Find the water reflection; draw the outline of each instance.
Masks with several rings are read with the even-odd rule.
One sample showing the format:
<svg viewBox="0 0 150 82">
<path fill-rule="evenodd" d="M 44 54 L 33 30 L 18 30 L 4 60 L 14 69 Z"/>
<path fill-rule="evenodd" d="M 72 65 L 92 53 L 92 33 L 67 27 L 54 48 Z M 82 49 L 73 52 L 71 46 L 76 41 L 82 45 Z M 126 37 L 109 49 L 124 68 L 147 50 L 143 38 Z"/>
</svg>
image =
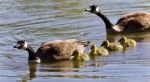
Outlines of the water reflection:
<svg viewBox="0 0 150 82">
<path fill-rule="evenodd" d="M 79 68 L 82 68 L 86 66 L 86 63 L 85 62 L 77 61 L 58 61 L 60 62 L 46 63 L 37 64 L 35 63 L 30 63 L 28 64 L 29 72 L 27 75 L 26 77 L 25 75 L 26 80 L 33 80 L 34 78 L 41 77 L 45 78 L 48 77 L 65 77 L 69 78 L 68 77 L 70 78 L 70 75 L 66 75 L 67 73 L 74 72 L 79 72 Z M 56 73 L 60 73 L 59 72 L 63 74 L 58 74 Z M 71 76 L 72 78 L 74 77 L 72 76 Z M 23 80 L 25 80 L 24 78 Z"/>
<path fill-rule="evenodd" d="M 99 62 L 95 61 L 94 61 L 90 63 L 87 64 L 87 62 L 77 61 L 58 61 L 60 62 L 46 63 L 37 64 L 35 63 L 29 63 L 28 65 L 29 73 L 22 78 L 23 79 L 19 81 L 24 82 L 28 82 L 28 80 L 34 80 L 36 78 L 48 78 L 52 77 L 59 78 L 57 77 L 62 78 L 105 78 L 105 76 L 97 75 L 93 75 L 85 74 L 91 71 L 92 72 L 96 72 L 97 69 L 95 69 L 95 71 L 91 69 L 93 69 L 92 67 L 101 67 L 107 63 L 103 64 Z M 89 69 L 90 66 L 91 68 Z M 82 70 L 83 69 L 85 70 Z"/>
<path fill-rule="evenodd" d="M 36 68 L 37 64 L 33 63 L 29 63 L 28 65 L 29 69 L 29 75 L 28 73 L 29 77 L 29 80 L 33 80 L 31 79 L 36 78 Z"/>
<path fill-rule="evenodd" d="M 74 70 L 71 68 L 77 68 L 84 67 L 84 62 L 71 61 L 67 60 L 69 61 L 60 61 L 48 64 L 43 64 L 39 67 L 43 68 L 38 71 L 45 72 L 71 72 Z"/>
<path fill-rule="evenodd" d="M 117 41 L 118 40 L 123 36 L 126 36 L 130 38 L 134 39 L 138 42 L 149 42 L 150 40 L 149 36 L 150 38 L 150 33 L 148 32 L 140 32 L 142 33 L 137 33 L 123 34 L 107 34 L 107 36 L 106 36 L 108 40 L 112 41 L 113 42 Z"/>
</svg>

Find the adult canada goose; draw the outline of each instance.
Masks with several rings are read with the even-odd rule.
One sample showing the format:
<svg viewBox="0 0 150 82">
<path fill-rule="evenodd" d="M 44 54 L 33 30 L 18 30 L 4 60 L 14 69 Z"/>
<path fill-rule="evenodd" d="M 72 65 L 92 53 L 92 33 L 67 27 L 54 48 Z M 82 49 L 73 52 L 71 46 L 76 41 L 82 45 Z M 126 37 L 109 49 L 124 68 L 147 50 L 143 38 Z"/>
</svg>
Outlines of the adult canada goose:
<svg viewBox="0 0 150 82">
<path fill-rule="evenodd" d="M 109 19 L 100 11 L 100 8 L 95 5 L 91 5 L 93 6 L 89 6 L 91 7 L 85 10 L 86 11 L 96 14 L 98 16 L 104 21 L 106 28 L 107 33 L 124 33 L 139 32 L 143 32 L 150 31 L 150 13 L 146 12 L 136 12 L 127 14 L 120 18 L 114 26 Z"/>
<path fill-rule="evenodd" d="M 136 42 L 134 39 L 128 39 L 128 38 L 124 36 L 125 37 L 122 37 L 119 41 L 121 45 L 122 45 L 124 49 L 127 49 L 131 47 L 135 47 L 137 43 Z"/>
<path fill-rule="evenodd" d="M 115 43 L 111 43 L 107 40 L 105 41 L 103 41 L 101 45 L 102 46 L 108 50 L 109 51 L 123 51 L 123 46 L 119 44 Z"/>
<path fill-rule="evenodd" d="M 109 53 L 107 49 L 103 47 L 97 48 L 96 44 L 92 44 L 94 45 L 91 45 L 91 50 L 89 54 L 89 55 L 94 56 L 99 56 L 97 55 L 101 56 L 105 56 L 109 55 Z"/>
<path fill-rule="evenodd" d="M 88 61 L 90 59 L 88 55 L 82 52 L 82 54 L 80 51 L 76 49 L 73 53 L 72 56 L 73 56 L 72 60 L 77 61 Z"/>
<path fill-rule="evenodd" d="M 89 45 L 90 42 L 88 41 L 79 40 L 75 39 L 69 39 L 65 40 L 57 40 L 49 42 L 44 43 L 40 46 L 36 52 L 34 52 L 33 48 L 28 44 L 27 43 L 25 40 L 19 40 L 14 48 L 22 49 L 28 51 L 29 55 L 29 59 L 28 57 L 29 62 L 38 62 L 53 61 L 66 60 L 70 59 L 71 55 L 72 55 L 73 51 L 77 49 L 78 50 L 81 52 L 83 52 L 85 48 Z"/>
</svg>

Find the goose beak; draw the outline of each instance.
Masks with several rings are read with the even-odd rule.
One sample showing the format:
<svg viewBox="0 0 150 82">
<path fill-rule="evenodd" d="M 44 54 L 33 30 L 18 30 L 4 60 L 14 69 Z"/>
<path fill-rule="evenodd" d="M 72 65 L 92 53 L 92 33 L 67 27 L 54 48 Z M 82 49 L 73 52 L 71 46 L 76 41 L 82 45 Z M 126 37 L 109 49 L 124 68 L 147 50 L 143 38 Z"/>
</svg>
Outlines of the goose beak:
<svg viewBox="0 0 150 82">
<path fill-rule="evenodd" d="M 19 48 L 20 46 L 21 45 L 17 45 L 13 46 L 13 48 Z"/>
<path fill-rule="evenodd" d="M 15 46 L 13 46 L 13 48 L 18 48 Z"/>
</svg>

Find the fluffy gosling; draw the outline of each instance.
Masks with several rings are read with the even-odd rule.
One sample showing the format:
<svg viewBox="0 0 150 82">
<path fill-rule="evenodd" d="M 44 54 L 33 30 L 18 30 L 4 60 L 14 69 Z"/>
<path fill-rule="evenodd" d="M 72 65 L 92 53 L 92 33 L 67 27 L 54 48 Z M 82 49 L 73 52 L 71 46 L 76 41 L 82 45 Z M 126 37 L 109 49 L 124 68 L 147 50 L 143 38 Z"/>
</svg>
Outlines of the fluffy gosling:
<svg viewBox="0 0 150 82">
<path fill-rule="evenodd" d="M 137 43 L 136 42 L 134 39 L 129 39 L 126 37 L 122 37 L 119 41 L 121 45 L 122 45 L 124 49 L 129 49 L 127 48 L 135 47 Z"/>
<path fill-rule="evenodd" d="M 91 44 L 91 50 L 89 55 L 93 56 L 97 56 L 97 55 L 101 56 L 105 56 L 109 55 L 109 54 L 108 50 L 102 47 L 98 48 L 97 47 L 94 43 L 92 46 Z"/>
<path fill-rule="evenodd" d="M 102 46 L 108 50 L 109 51 L 123 51 L 123 46 L 119 44 L 114 43 L 110 43 L 107 39 L 106 41 L 103 41 L 101 45 Z"/>
<path fill-rule="evenodd" d="M 88 61 L 90 59 L 88 55 L 84 53 L 82 53 L 78 50 L 77 49 L 75 50 L 74 51 L 72 55 L 73 56 L 71 60 L 78 61 Z"/>
</svg>

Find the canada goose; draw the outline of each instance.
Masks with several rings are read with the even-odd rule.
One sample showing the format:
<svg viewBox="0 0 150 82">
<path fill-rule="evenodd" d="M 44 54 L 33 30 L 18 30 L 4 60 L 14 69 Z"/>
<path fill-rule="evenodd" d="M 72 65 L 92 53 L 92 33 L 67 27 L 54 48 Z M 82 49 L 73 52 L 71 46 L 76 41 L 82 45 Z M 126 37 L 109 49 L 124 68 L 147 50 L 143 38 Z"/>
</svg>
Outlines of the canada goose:
<svg viewBox="0 0 150 82">
<path fill-rule="evenodd" d="M 75 39 L 69 39 L 65 40 L 57 40 L 49 42 L 44 43 L 40 46 L 36 52 L 34 52 L 33 48 L 28 44 L 27 43 L 25 40 L 19 40 L 14 48 L 22 49 L 28 51 L 29 55 L 29 59 L 28 57 L 29 62 L 36 62 L 51 61 L 66 60 L 70 59 L 71 56 L 74 50 L 78 49 L 81 52 L 83 52 L 85 48 L 89 45 L 90 42 L 88 41 L 79 40 Z"/>
<path fill-rule="evenodd" d="M 89 54 L 89 55 L 94 56 L 98 55 L 102 56 L 106 56 L 110 54 L 109 53 L 108 50 L 102 47 L 98 48 L 97 48 L 96 44 L 92 44 L 94 45 L 91 45 L 91 50 Z"/>
<path fill-rule="evenodd" d="M 122 51 L 123 50 L 123 46 L 119 44 L 114 43 L 110 43 L 107 39 L 106 41 L 103 41 L 101 45 L 102 46 L 108 50 L 109 51 Z"/>
<path fill-rule="evenodd" d="M 72 60 L 77 61 L 88 61 L 89 60 L 89 56 L 86 54 L 82 52 L 82 54 L 80 51 L 76 49 L 76 51 L 75 49 L 72 55 L 73 56 Z"/>
<path fill-rule="evenodd" d="M 134 39 L 128 39 L 128 38 L 124 36 L 125 37 L 122 37 L 119 41 L 121 45 L 122 45 L 124 49 L 127 49 L 131 47 L 135 47 L 137 43 L 136 42 Z"/>
<path fill-rule="evenodd" d="M 91 7 L 85 10 L 86 11 L 96 14 L 98 16 L 104 21 L 106 28 L 107 33 L 124 33 L 139 32 L 143 32 L 150 31 L 150 13 L 146 12 L 136 12 L 127 14 L 119 19 L 118 21 L 114 26 L 109 19 L 100 11 L 100 8 L 95 5 L 91 5 L 93 6 L 89 6 Z"/>
</svg>

